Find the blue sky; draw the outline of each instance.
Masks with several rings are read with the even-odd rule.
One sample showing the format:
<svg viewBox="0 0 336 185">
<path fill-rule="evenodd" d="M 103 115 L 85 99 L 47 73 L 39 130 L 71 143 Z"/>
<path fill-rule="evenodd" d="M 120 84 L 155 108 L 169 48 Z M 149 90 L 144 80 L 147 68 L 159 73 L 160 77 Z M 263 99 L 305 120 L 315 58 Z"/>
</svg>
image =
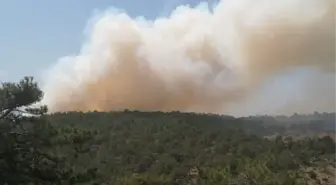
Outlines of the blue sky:
<svg viewBox="0 0 336 185">
<path fill-rule="evenodd" d="M 131 17 L 143 16 L 149 19 L 154 19 L 159 16 L 168 15 L 177 6 L 183 4 L 188 4 L 192 6 L 199 4 L 200 0 L 48 0 L 0 0 L 0 81 L 16 81 L 25 76 L 34 76 L 40 82 L 40 72 L 56 63 L 59 58 L 66 56 L 77 54 L 81 48 L 84 37 L 83 31 L 88 21 L 92 16 L 95 10 L 102 11 L 112 7 L 125 10 Z M 278 81 L 272 81 L 271 84 L 277 84 L 272 86 L 272 101 L 276 97 L 286 97 L 298 91 L 300 84 L 305 77 L 305 71 L 300 74 L 289 77 Z M 217 0 L 206 0 L 211 4 Z M 260 93 L 265 99 L 265 94 Z M 280 101 L 284 100 L 280 98 L 276 98 Z"/>
<path fill-rule="evenodd" d="M 88 20 L 92 15 L 94 10 L 104 10 L 110 7 L 114 7 L 122 9 L 132 16 L 143 16 L 149 19 L 153 19 L 158 16 L 167 14 L 179 4 L 186 4 L 195 5 L 199 3 L 199 0 L 105 0 L 58 0 L 54 1 L 38 0 L 0 0 L 0 21 L 1 25 L 0 34 L 0 81 L 10 81 L 17 80 L 27 75 L 38 78 L 39 72 L 56 62 L 60 57 L 77 53 L 79 50 L 84 37 L 83 30 Z"/>
</svg>

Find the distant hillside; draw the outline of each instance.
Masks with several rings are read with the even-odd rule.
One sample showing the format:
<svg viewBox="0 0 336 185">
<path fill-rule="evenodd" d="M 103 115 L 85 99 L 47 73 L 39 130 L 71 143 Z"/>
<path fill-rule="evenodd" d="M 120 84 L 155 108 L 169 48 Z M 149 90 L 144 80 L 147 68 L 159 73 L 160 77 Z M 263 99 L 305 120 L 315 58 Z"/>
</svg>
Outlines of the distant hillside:
<svg viewBox="0 0 336 185">
<path fill-rule="evenodd" d="M 71 155 L 70 147 L 60 147 L 58 152 L 66 154 L 68 160 L 76 170 L 84 170 L 92 167 L 97 168 L 99 175 L 99 184 L 109 183 L 118 185 L 153 184 L 203 184 L 211 185 L 236 183 L 245 184 L 303 184 L 308 180 L 312 182 L 319 181 L 327 177 L 322 183 L 331 183 L 335 176 L 326 175 L 320 170 L 328 167 L 335 168 L 335 143 L 332 138 L 327 136 L 317 138 L 311 137 L 298 140 L 290 137 L 284 138 L 280 135 L 289 136 L 291 132 L 305 135 L 307 129 L 312 131 L 313 136 L 318 136 L 327 126 L 329 131 L 331 120 L 335 120 L 335 114 L 304 115 L 296 115 L 289 117 L 276 117 L 262 116 L 235 118 L 231 116 L 173 112 L 168 113 L 156 112 L 123 111 L 125 112 L 95 112 L 83 113 L 79 112 L 57 113 L 47 116 L 48 120 L 62 132 L 66 130 L 84 130 L 83 134 L 95 133 L 92 141 L 86 144 L 88 153 L 84 155 Z M 276 135 L 268 140 L 264 136 Z M 312 173 L 317 174 L 316 178 Z M 305 169 L 314 169 L 309 171 Z"/>
</svg>

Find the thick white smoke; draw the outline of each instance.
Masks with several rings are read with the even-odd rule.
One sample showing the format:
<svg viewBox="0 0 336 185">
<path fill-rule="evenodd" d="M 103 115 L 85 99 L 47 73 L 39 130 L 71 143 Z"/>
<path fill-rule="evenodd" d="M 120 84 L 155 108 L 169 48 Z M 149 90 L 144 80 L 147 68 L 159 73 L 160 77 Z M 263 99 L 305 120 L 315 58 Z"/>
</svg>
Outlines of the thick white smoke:
<svg viewBox="0 0 336 185">
<path fill-rule="evenodd" d="M 226 0 L 218 3 L 212 12 L 206 10 L 204 5 L 194 8 L 179 6 L 169 17 L 152 20 L 141 18 L 133 19 L 126 14 L 116 11 L 107 11 L 89 21 L 89 37 L 78 55 L 61 58 L 49 71 L 45 79 L 45 97 L 43 101 L 52 111 L 91 110 L 105 111 L 127 109 L 172 111 L 170 110 L 216 112 L 237 114 L 252 113 L 265 110 L 270 113 L 310 111 L 318 110 L 335 111 L 335 0 Z M 315 71 L 300 89 L 301 100 L 290 94 L 281 97 L 286 104 L 278 104 L 276 100 L 270 99 L 261 107 L 267 96 L 275 90 L 269 83 L 277 76 L 285 75 L 291 70 L 313 68 Z"/>
</svg>

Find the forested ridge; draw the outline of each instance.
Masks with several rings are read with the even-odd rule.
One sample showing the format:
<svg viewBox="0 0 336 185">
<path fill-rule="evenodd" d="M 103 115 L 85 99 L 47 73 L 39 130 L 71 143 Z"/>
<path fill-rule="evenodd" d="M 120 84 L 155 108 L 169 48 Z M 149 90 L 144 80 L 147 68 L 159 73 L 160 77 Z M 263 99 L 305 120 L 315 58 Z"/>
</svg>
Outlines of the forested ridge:
<svg viewBox="0 0 336 185">
<path fill-rule="evenodd" d="M 32 78 L 26 78 L 18 83 L 4 83 L 0 88 L 0 132 L 0 184 L 14 185 L 19 184 L 62 184 L 151 185 L 182 185 L 187 184 L 210 185 L 268 185 L 335 184 L 335 143 L 334 139 L 335 129 L 335 113 L 314 113 L 307 115 L 294 114 L 290 116 L 258 116 L 237 118 L 230 116 L 222 115 L 173 112 L 145 112 L 126 110 L 118 112 L 71 112 L 47 114 L 47 106 L 31 108 L 30 105 L 40 100 L 43 94 Z"/>
</svg>

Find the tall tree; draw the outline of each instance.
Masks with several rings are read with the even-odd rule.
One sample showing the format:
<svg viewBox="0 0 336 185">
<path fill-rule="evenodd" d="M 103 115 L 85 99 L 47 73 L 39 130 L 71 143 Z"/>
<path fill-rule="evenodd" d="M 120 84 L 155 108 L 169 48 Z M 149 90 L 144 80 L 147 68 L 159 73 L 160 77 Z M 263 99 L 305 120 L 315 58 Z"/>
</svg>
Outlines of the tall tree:
<svg viewBox="0 0 336 185">
<path fill-rule="evenodd" d="M 96 174 L 92 170 L 84 174 L 75 174 L 70 166 L 67 164 L 62 156 L 57 154 L 56 147 L 59 133 L 58 129 L 49 124 L 44 116 L 48 110 L 46 106 L 36 106 L 43 96 L 42 92 L 32 77 L 26 77 L 18 83 L 2 83 L 0 87 L 0 184 L 14 185 L 23 184 L 74 184 L 77 182 L 89 181 L 91 177 Z"/>
<path fill-rule="evenodd" d="M 12 121 L 18 121 L 25 116 L 30 115 L 41 116 L 47 112 L 47 107 L 43 106 L 32 108 L 31 105 L 40 101 L 43 96 L 43 92 L 40 89 L 37 84 L 33 79 L 33 77 L 26 77 L 18 83 L 12 83 L 8 82 L 6 83 L 2 83 L 0 87 L 0 120 L 8 119 Z"/>
</svg>

